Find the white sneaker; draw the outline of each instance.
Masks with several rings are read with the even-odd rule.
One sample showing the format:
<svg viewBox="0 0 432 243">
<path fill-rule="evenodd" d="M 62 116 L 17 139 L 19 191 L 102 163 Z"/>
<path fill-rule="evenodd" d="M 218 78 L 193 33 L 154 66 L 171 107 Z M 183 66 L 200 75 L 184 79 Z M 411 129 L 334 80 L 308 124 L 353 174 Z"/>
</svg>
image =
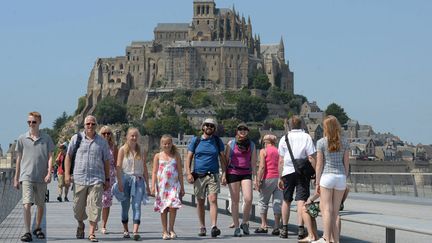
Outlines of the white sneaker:
<svg viewBox="0 0 432 243">
<path fill-rule="evenodd" d="M 312 243 L 326 243 L 326 240 L 323 238 L 321 238 L 316 241 L 312 241 Z"/>
</svg>

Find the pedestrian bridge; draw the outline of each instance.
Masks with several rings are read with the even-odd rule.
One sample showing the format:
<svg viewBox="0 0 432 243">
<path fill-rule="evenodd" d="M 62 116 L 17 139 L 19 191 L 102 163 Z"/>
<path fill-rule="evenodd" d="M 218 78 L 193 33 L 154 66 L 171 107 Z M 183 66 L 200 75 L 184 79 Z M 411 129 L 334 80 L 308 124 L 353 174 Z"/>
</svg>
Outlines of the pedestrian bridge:
<svg viewBox="0 0 432 243">
<path fill-rule="evenodd" d="M 414 242 L 418 243 L 425 242 L 432 242 L 432 199 L 396 196 L 389 195 L 387 196 L 362 193 L 351 193 L 345 204 L 345 209 L 341 214 L 343 219 L 342 223 L 341 242 Z M 259 226 L 259 214 L 255 217 L 254 222 L 250 222 L 251 235 L 240 238 L 233 238 L 233 229 L 227 227 L 232 223 L 231 218 L 226 212 L 226 200 L 228 191 L 227 187 L 223 187 L 220 195 L 218 225 L 222 232 L 221 236 L 216 239 L 209 237 L 197 237 L 199 226 L 195 207 L 193 203 L 194 199 L 191 194 L 192 186 L 186 185 L 187 194 L 184 198 L 184 206 L 178 211 L 175 229 L 178 235 L 177 242 L 233 242 L 261 242 L 265 241 L 278 242 L 297 242 L 297 221 L 296 206 L 292 205 L 292 211 L 289 223 L 289 239 L 283 239 L 267 234 L 253 234 L 254 229 Z M 50 200 L 46 205 L 46 213 L 42 227 L 47 237 L 44 241 L 33 238 L 33 242 L 88 242 L 88 240 L 79 240 L 75 239 L 76 223 L 72 213 L 73 202 L 58 202 L 56 193 L 57 181 L 49 183 Z M 10 176 L 4 173 L 0 179 L 0 242 L 20 242 L 19 238 L 23 233 L 23 212 L 20 200 L 20 192 L 12 188 Z M 141 241 L 152 242 L 162 242 L 161 233 L 161 223 L 159 214 L 153 211 L 152 200 L 151 204 L 142 206 L 142 219 L 140 229 Z M 127 241 L 122 238 L 122 226 L 120 221 L 121 205 L 114 199 L 107 227 L 109 233 L 104 235 L 99 232 L 95 232 L 100 242 L 120 241 Z M 210 228 L 209 214 L 206 213 L 207 228 Z M 321 218 L 318 218 L 318 229 L 322 229 Z M 254 205 L 257 201 L 257 192 L 254 192 Z M 252 213 L 259 212 L 257 206 Z M 35 218 L 33 209 L 32 214 L 33 223 Z M 270 210 L 269 219 L 273 218 Z M 68 198 L 74 198 L 70 194 Z"/>
</svg>

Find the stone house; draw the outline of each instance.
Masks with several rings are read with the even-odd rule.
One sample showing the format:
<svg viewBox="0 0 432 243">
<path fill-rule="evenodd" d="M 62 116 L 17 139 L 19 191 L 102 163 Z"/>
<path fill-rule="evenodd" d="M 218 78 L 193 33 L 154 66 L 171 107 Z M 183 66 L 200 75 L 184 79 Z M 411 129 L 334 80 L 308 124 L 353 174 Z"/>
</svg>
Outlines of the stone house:
<svg viewBox="0 0 432 243">
<path fill-rule="evenodd" d="M 207 118 L 212 118 L 216 119 L 216 112 L 214 108 L 215 107 L 204 107 L 206 108 L 188 109 L 184 109 L 183 113 L 187 115 L 189 123 L 194 129 L 198 129 L 198 131 L 201 127 L 202 122 Z"/>
</svg>

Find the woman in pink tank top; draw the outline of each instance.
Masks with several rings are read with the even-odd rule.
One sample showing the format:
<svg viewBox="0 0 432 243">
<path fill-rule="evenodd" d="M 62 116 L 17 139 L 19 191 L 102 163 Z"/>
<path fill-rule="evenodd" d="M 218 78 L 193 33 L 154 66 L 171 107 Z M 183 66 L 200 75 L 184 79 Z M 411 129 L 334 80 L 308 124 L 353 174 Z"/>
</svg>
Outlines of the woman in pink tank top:
<svg viewBox="0 0 432 243">
<path fill-rule="evenodd" d="M 281 206 L 283 197 L 283 193 L 277 186 L 279 175 L 278 167 L 279 161 L 279 155 L 278 150 L 275 146 L 276 140 L 276 136 L 268 134 L 263 137 L 264 148 L 260 150 L 259 162 L 259 166 L 255 180 L 255 188 L 260 192 L 258 204 L 260 208 L 261 222 L 261 226 L 255 230 L 255 233 L 268 233 L 267 217 L 268 205 L 271 197 L 273 197 L 273 209 L 275 222 L 272 233 L 274 235 L 279 235 L 279 226 L 281 215 Z"/>
<path fill-rule="evenodd" d="M 231 211 L 234 224 L 234 237 L 238 237 L 242 236 L 242 232 L 246 235 L 250 235 L 249 228 L 249 220 L 252 203 L 252 177 L 255 173 L 256 161 L 256 151 L 254 143 L 248 138 L 249 129 L 245 123 L 240 123 L 237 127 L 235 140 L 229 141 L 226 147 L 225 153 L 228 164 L 226 172 L 226 178 L 228 185 L 232 202 Z M 239 212 L 240 190 L 242 191 L 244 204 L 243 211 L 243 219 L 241 225 L 239 223 Z"/>
</svg>

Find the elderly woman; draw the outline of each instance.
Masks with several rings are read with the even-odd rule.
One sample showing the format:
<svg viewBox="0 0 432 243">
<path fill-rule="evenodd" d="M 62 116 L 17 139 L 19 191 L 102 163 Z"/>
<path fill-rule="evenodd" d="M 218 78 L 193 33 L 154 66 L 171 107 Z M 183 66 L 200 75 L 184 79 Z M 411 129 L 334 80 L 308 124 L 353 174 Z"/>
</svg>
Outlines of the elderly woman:
<svg viewBox="0 0 432 243">
<path fill-rule="evenodd" d="M 263 147 L 260 151 L 259 158 L 259 166 L 255 180 L 255 187 L 259 192 L 259 201 L 261 220 L 261 226 L 255 230 L 255 233 L 267 233 L 267 216 L 268 206 L 271 196 L 272 198 L 275 223 L 272 233 L 274 235 L 279 235 L 279 225 L 281 217 L 281 206 L 283 198 L 283 193 L 278 187 L 278 180 L 279 176 L 278 167 L 279 156 L 277 147 L 275 147 L 276 139 L 275 135 L 268 134 L 263 137 Z"/>
</svg>

